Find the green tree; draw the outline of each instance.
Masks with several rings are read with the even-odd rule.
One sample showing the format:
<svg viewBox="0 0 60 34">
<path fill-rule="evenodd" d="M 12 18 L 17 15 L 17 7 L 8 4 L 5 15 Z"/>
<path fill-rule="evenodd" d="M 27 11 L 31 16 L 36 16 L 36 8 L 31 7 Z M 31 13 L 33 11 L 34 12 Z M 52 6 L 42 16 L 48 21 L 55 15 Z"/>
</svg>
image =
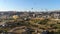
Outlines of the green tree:
<svg viewBox="0 0 60 34">
<path fill-rule="evenodd" d="M 46 24 L 48 24 L 46 23 L 50 20 L 49 19 L 46 19 L 39 21 L 38 24 L 44 24 L 42 25 Z"/>
</svg>

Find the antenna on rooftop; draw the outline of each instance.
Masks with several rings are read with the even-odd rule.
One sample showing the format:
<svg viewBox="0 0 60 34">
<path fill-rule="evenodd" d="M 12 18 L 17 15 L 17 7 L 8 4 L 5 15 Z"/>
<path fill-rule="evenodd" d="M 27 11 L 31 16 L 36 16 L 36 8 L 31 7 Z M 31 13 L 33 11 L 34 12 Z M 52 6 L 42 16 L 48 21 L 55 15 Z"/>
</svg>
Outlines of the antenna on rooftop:
<svg viewBox="0 0 60 34">
<path fill-rule="evenodd" d="M 34 9 L 32 8 L 31 8 L 32 10 Z"/>
<path fill-rule="evenodd" d="M 45 11 L 48 11 L 46 8 Z"/>
<path fill-rule="evenodd" d="M 33 11 L 33 8 L 30 9 Z"/>
</svg>

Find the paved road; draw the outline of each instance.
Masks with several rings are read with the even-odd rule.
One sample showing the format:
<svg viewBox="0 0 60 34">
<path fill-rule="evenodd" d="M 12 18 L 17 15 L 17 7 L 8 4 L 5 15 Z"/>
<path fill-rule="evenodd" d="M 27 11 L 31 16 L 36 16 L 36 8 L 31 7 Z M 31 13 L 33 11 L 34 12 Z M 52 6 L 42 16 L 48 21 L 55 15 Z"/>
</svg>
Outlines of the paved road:
<svg viewBox="0 0 60 34">
<path fill-rule="evenodd" d="M 9 31 L 7 32 L 13 32 L 19 29 L 22 29 L 25 28 L 23 29 L 27 28 L 24 26 L 20 26 L 22 27 L 16 27 L 12 29 Z"/>
</svg>

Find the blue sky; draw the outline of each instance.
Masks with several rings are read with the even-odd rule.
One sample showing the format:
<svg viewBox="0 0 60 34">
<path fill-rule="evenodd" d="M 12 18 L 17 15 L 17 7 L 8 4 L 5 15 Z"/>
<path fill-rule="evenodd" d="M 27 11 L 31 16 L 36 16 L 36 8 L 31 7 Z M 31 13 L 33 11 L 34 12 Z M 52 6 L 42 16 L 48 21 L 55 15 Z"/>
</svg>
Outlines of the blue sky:
<svg viewBox="0 0 60 34">
<path fill-rule="evenodd" d="M 11 10 L 9 11 L 14 10 L 31 10 L 32 7 L 33 9 L 34 10 L 41 10 L 45 9 L 52 10 L 59 10 L 60 8 L 60 0 L 0 0 L 0 11 L 6 11 L 7 9 L 7 11 Z"/>
</svg>

